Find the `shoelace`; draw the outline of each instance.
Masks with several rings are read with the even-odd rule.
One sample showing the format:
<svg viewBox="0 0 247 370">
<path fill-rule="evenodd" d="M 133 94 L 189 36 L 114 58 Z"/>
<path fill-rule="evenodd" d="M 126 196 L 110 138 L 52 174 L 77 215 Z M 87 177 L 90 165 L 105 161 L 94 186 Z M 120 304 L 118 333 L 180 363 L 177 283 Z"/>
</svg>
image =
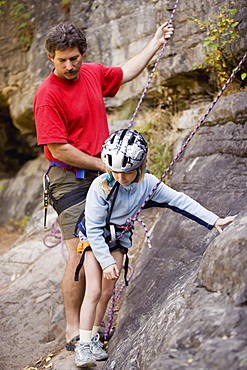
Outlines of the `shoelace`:
<svg viewBox="0 0 247 370">
<path fill-rule="evenodd" d="M 82 343 L 84 344 L 79 344 L 77 348 L 80 349 L 77 352 L 79 358 L 82 359 L 83 359 L 83 356 L 87 355 L 91 355 L 92 353 L 92 344 L 90 343 Z"/>
<path fill-rule="evenodd" d="M 103 347 L 103 345 L 100 341 L 100 337 L 99 333 L 98 333 L 94 335 L 92 339 L 92 345 L 94 345 L 100 349 L 104 348 Z"/>
</svg>

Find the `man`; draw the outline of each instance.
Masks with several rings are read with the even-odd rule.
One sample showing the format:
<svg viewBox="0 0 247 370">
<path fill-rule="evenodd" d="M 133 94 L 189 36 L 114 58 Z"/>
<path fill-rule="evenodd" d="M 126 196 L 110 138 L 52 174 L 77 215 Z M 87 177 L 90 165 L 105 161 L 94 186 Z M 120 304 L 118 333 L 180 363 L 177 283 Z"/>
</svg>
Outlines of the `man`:
<svg viewBox="0 0 247 370">
<path fill-rule="evenodd" d="M 73 235 L 79 217 L 84 210 L 86 193 L 91 183 L 98 173 L 104 171 L 104 166 L 100 158 L 102 144 L 109 135 L 106 113 L 103 97 L 114 97 L 122 84 L 132 80 L 141 73 L 158 50 L 173 33 L 173 26 L 166 23 L 158 28 L 153 38 L 141 52 L 129 60 L 121 67 L 108 67 L 95 63 L 83 63 L 83 59 L 87 46 L 86 38 L 80 29 L 75 28 L 72 24 L 60 24 L 52 28 L 47 35 L 45 45 L 49 59 L 54 63 L 54 69 L 37 91 L 34 101 L 34 111 L 37 133 L 38 145 L 44 145 L 44 153 L 50 164 L 49 174 L 50 182 L 49 192 L 51 203 L 58 213 L 58 220 L 68 251 L 68 261 L 62 283 L 62 288 L 66 320 L 66 348 L 72 351 L 79 332 L 79 323 L 80 309 L 84 294 L 85 285 L 83 268 L 80 273 L 79 282 L 74 282 L 74 274 L 80 258 L 77 248 L 78 238 Z"/>
</svg>

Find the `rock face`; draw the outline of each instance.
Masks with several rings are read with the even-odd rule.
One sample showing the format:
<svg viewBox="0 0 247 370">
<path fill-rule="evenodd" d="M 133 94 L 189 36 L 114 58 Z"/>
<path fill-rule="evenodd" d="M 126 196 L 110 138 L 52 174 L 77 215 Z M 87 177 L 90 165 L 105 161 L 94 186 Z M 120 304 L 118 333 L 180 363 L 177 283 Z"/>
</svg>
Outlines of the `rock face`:
<svg viewBox="0 0 247 370">
<path fill-rule="evenodd" d="M 31 217 L 36 208 L 42 200 L 43 196 L 43 186 L 42 179 L 44 174 L 48 167 L 47 161 L 42 154 L 37 159 L 31 160 L 25 163 L 14 178 L 8 178 L 0 180 L 0 202 L 2 211 L 0 217 L 0 225 L 5 225 L 10 220 L 20 220 L 26 216 Z"/>
<path fill-rule="evenodd" d="M 207 370 L 245 370 L 247 366 L 246 346 L 247 342 L 247 253 L 247 207 L 246 177 L 247 169 L 247 92 L 239 92 L 221 98 L 173 168 L 169 181 L 172 187 L 189 195 L 220 216 L 238 214 L 237 218 L 220 235 L 168 210 L 144 210 L 141 214 L 151 231 L 152 250 L 143 243 L 143 234 L 137 226 L 131 262 L 135 269 L 129 287 L 125 289 L 118 317 L 117 329 L 109 344 L 109 360 L 98 365 L 100 369 L 131 370 L 159 369 L 170 370 L 194 369 Z M 9 251 L 0 257 L 1 297 L 0 339 L 1 343 L 0 367 L 4 370 L 19 370 L 29 366 L 44 369 L 47 364 L 38 360 L 52 352 L 57 354 L 52 361 L 54 370 L 74 370 L 74 355 L 64 350 L 64 317 L 61 293 L 61 281 L 66 262 L 66 253 L 62 247 L 48 248 L 44 245 L 42 198 L 42 176 L 48 166 L 36 146 L 32 106 L 34 93 L 51 69 L 43 47 L 45 34 L 50 27 L 61 21 L 69 20 L 85 30 L 89 43 L 86 60 L 100 62 L 109 65 L 120 65 L 144 46 L 159 24 L 170 17 L 174 1 L 109 1 L 95 0 L 66 2 L 58 0 L 23 2 L 26 7 L 26 38 L 20 32 L 21 14 L 13 19 L 13 10 L 17 11 L 15 0 L 5 1 L 0 26 L 1 35 L 0 48 L 2 59 L 0 73 L 0 151 L 2 160 L 0 166 L 0 225 L 4 225 L 9 219 L 20 220 L 27 215 L 32 218 L 22 237 L 15 241 Z M 170 88 L 180 109 L 173 117 L 180 135 L 174 148 L 175 155 L 208 107 L 217 88 L 208 75 L 194 70 L 192 65 L 203 61 L 202 42 L 205 36 L 194 23 L 188 21 L 190 16 L 200 19 L 212 19 L 226 1 L 180 1 L 174 20 L 175 33 L 162 58 L 154 81 L 145 97 L 144 106 L 155 107 L 159 98 L 167 105 L 166 96 L 162 95 L 160 87 Z M 122 87 L 116 98 L 105 101 L 111 122 L 125 126 L 147 81 L 154 60 L 143 74 L 133 82 Z M 239 8 L 238 18 L 243 35 L 235 47 L 235 55 L 241 57 L 246 49 L 246 3 L 241 0 L 235 5 Z M 55 213 L 49 208 L 48 227 L 57 232 Z M 49 239 L 51 245 L 58 240 Z M 18 170 L 16 177 L 10 177 Z"/>
</svg>

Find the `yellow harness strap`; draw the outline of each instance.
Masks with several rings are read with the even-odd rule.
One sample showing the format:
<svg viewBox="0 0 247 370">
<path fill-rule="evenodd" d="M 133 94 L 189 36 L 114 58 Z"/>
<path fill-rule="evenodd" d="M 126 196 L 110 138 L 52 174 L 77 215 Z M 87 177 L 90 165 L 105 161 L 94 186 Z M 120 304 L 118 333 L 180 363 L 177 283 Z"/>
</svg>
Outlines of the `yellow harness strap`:
<svg viewBox="0 0 247 370">
<path fill-rule="evenodd" d="M 86 248 L 90 246 L 90 243 L 87 241 L 80 241 L 78 244 L 77 248 L 77 252 L 79 253 L 83 253 Z"/>
</svg>

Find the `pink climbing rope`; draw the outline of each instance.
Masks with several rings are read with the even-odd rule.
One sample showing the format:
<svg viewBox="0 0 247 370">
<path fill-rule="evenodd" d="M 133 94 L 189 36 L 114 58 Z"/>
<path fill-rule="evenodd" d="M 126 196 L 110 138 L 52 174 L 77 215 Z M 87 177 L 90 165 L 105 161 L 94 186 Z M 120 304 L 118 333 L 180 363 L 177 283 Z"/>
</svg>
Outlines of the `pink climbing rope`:
<svg viewBox="0 0 247 370">
<path fill-rule="evenodd" d="M 112 295 L 111 302 L 108 313 L 108 322 L 107 326 L 105 323 L 104 339 L 105 341 L 109 340 L 110 331 L 113 323 L 113 319 L 114 315 L 115 304 L 120 295 L 123 291 L 126 286 L 124 282 L 117 292 L 116 292 L 115 288 Z M 129 265 L 130 273 L 128 277 L 127 278 L 128 283 L 133 275 L 134 271 L 133 267 Z"/>
<path fill-rule="evenodd" d="M 66 253 L 64 252 L 64 248 L 63 237 L 60 229 L 58 225 L 58 219 L 56 219 L 54 223 L 51 225 L 50 229 L 50 233 L 47 233 L 43 238 L 43 242 L 46 247 L 51 248 L 52 248 L 60 244 L 61 242 L 61 252 L 66 262 L 68 262 L 68 259 Z M 51 239 L 53 239 L 53 242 L 51 242 Z M 50 239 L 50 242 L 47 241 Z M 55 238 L 55 242 L 54 240 Z"/>
<path fill-rule="evenodd" d="M 169 40 L 165 40 L 165 41 L 158 56 L 154 66 L 149 77 L 148 81 L 140 98 L 136 108 L 131 119 L 129 124 L 128 127 L 129 128 L 131 127 L 134 121 L 142 102 L 150 85 L 154 74 L 156 70 L 162 56 L 165 48 Z M 170 19 L 168 23 L 168 24 L 172 24 L 173 19 L 179 2 L 179 0 L 176 0 Z"/>
<path fill-rule="evenodd" d="M 62 241 L 61 232 L 58 226 L 58 223 L 57 218 L 53 224 L 52 224 L 50 229 L 50 233 L 47 233 L 43 238 L 43 242 L 46 247 L 51 248 L 57 246 Z M 56 240 L 58 240 L 52 243 L 53 244 L 48 243 L 48 238 L 52 238 Z"/>
</svg>

